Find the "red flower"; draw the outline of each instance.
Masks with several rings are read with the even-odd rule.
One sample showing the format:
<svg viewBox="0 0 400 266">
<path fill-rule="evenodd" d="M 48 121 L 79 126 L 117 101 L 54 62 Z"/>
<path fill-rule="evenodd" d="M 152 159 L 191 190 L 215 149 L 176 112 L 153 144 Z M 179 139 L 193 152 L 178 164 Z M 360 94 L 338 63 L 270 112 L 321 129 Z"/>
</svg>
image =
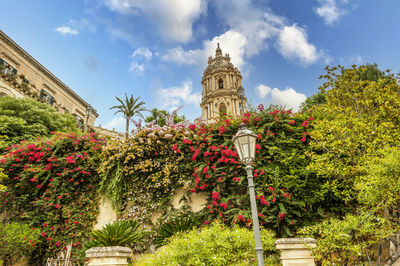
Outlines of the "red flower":
<svg viewBox="0 0 400 266">
<path fill-rule="evenodd" d="M 274 192 L 274 188 L 270 187 L 267 188 L 267 189 L 272 192 L 273 190 Z"/>
<path fill-rule="evenodd" d="M 46 222 L 42 225 L 45 227 L 49 226 L 48 225 Z"/>
<path fill-rule="evenodd" d="M 265 109 L 263 105 L 264 104 L 261 104 L 256 108 L 260 111 L 264 111 Z"/>
<path fill-rule="evenodd" d="M 257 144 L 256 143 L 256 148 L 257 150 L 261 149 L 261 145 Z"/>
<path fill-rule="evenodd" d="M 295 120 L 292 120 L 287 123 L 290 125 L 294 125 L 295 124 Z"/>
<path fill-rule="evenodd" d="M 250 117 L 250 113 L 245 113 L 244 116 L 245 117 L 249 118 Z"/>
<path fill-rule="evenodd" d="M 279 216 L 279 220 L 282 220 L 286 215 L 284 213 L 280 213 Z"/>
<path fill-rule="evenodd" d="M 38 181 L 37 180 L 37 178 L 35 177 L 28 180 L 32 182 Z"/>
<path fill-rule="evenodd" d="M 47 234 L 44 232 L 42 232 L 41 235 L 43 237 Z"/>
<path fill-rule="evenodd" d="M 189 124 L 189 129 L 192 130 L 196 129 L 196 125 L 195 124 L 191 124 L 190 126 Z"/>
<path fill-rule="evenodd" d="M 55 245 L 56 247 L 60 247 L 61 243 L 57 241 Z"/>
<path fill-rule="evenodd" d="M 71 163 L 75 164 L 76 163 L 75 159 L 73 155 L 69 156 L 68 156 L 64 159 L 66 159 L 67 163 Z"/>
<path fill-rule="evenodd" d="M 209 221 L 207 219 L 206 222 L 205 220 L 203 224 L 207 225 L 208 223 L 209 225 Z"/>
<path fill-rule="evenodd" d="M 220 193 L 218 192 L 212 192 L 212 198 L 215 200 L 219 200 Z"/>
<path fill-rule="evenodd" d="M 306 119 L 302 124 L 303 127 L 308 128 L 308 122 Z"/>
<path fill-rule="evenodd" d="M 304 134 L 301 140 L 303 142 L 307 141 L 306 140 L 306 138 Z"/>
<path fill-rule="evenodd" d="M 242 221 L 243 223 L 245 221 L 244 217 L 242 215 L 238 215 L 238 220 Z"/>
</svg>

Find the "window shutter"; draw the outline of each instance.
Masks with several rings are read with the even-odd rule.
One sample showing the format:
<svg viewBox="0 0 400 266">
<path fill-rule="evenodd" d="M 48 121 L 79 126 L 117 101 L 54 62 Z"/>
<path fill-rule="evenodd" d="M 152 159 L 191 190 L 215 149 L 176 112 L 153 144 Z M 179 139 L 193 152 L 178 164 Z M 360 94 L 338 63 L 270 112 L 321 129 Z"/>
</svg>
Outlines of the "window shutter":
<svg viewBox="0 0 400 266">
<path fill-rule="evenodd" d="M 12 73 L 14 75 L 18 74 L 17 73 L 17 69 L 13 68 Z"/>
</svg>

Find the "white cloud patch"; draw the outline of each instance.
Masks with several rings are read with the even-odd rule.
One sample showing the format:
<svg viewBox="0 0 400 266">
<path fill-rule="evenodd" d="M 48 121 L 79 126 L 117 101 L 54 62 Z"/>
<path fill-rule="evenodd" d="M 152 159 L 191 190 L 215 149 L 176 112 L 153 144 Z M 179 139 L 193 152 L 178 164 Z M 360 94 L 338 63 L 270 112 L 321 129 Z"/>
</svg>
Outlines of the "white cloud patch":
<svg viewBox="0 0 400 266">
<path fill-rule="evenodd" d="M 307 65 L 315 62 L 319 59 L 320 55 L 315 46 L 307 41 L 307 35 L 304 29 L 300 28 L 295 24 L 291 26 L 285 26 L 279 35 L 277 42 L 277 48 L 280 53 L 286 58 L 294 60 L 300 60 L 303 64 Z"/>
<path fill-rule="evenodd" d="M 222 49 L 223 49 L 223 53 L 229 53 L 232 62 L 235 66 L 240 67 L 244 64 L 244 57 L 246 41 L 246 37 L 242 34 L 238 32 L 230 30 L 219 36 L 214 37 L 212 40 L 207 40 L 203 42 L 203 48 L 201 49 L 185 50 L 180 46 L 171 49 L 166 52 L 161 58 L 162 60 L 167 61 L 174 62 L 180 65 L 198 65 L 203 67 L 207 63 L 207 59 L 210 55 L 214 55 L 217 44 L 219 42 Z"/>
<path fill-rule="evenodd" d="M 126 122 L 125 118 L 121 116 L 117 117 L 115 117 L 103 126 L 105 127 L 104 128 L 111 130 L 116 129 L 118 131 L 124 131 L 124 127 Z"/>
<path fill-rule="evenodd" d="M 131 63 L 128 70 L 133 73 L 137 75 L 144 75 L 144 71 L 145 69 L 143 64 L 139 64 L 136 62 L 131 62 Z"/>
<path fill-rule="evenodd" d="M 200 104 L 201 98 L 201 94 L 198 92 L 193 92 L 192 82 L 186 81 L 180 87 L 162 88 L 157 91 L 157 102 L 161 105 L 161 109 L 166 109 L 170 111 L 174 110 L 181 105 L 191 104 L 197 106 Z"/>
<path fill-rule="evenodd" d="M 207 10 L 207 4 L 208 0 L 145 0 L 104 0 L 110 10 L 124 14 L 136 15 L 141 11 L 159 26 L 161 34 L 168 40 L 181 42 L 185 43 L 191 40 L 193 33 L 192 27 L 194 22 Z"/>
<path fill-rule="evenodd" d="M 298 60 L 304 65 L 312 64 L 325 55 L 318 51 L 314 45 L 308 42 L 306 30 L 296 25 L 289 26 L 286 18 L 274 14 L 270 10 L 263 12 L 252 5 L 250 0 L 220 0 L 211 3 L 215 4 L 217 14 L 227 26 L 228 30 L 224 33 L 209 40 L 204 41 L 202 47 L 198 49 L 185 50 L 180 46 L 171 49 L 161 56 L 161 60 L 173 62 L 182 65 L 196 65 L 203 67 L 207 62 L 207 58 L 215 52 L 217 42 L 219 42 L 223 53 L 229 53 L 232 63 L 236 66 L 240 68 L 246 65 L 247 59 L 260 53 L 260 52 L 269 48 L 270 43 L 275 42 L 277 49 L 285 58 Z M 301 43 L 289 43 L 293 41 Z"/>
<path fill-rule="evenodd" d="M 349 0 L 318 0 L 318 1 L 320 5 L 314 9 L 314 12 L 323 19 L 326 25 L 332 25 L 336 22 L 343 16 L 346 14 L 346 10 L 345 10 L 340 6 L 347 4 Z"/>
<path fill-rule="evenodd" d="M 263 84 L 259 84 L 255 89 L 258 96 L 262 99 L 267 99 L 267 102 L 274 105 L 281 105 L 285 107 L 294 111 L 298 111 L 299 108 L 302 102 L 306 100 L 307 97 L 303 94 L 298 92 L 292 88 L 287 88 L 284 90 L 280 90 L 277 88 L 273 88 L 273 89 L 268 86 Z"/>
<path fill-rule="evenodd" d="M 145 60 L 150 60 L 152 57 L 152 53 L 148 48 L 144 47 L 140 47 L 138 48 L 132 53 L 132 57 L 141 57 L 147 59 Z"/>
<path fill-rule="evenodd" d="M 73 35 L 75 36 L 79 34 L 79 32 L 78 31 L 67 26 L 62 26 L 55 29 L 55 30 L 61 34 L 64 35 Z"/>
</svg>

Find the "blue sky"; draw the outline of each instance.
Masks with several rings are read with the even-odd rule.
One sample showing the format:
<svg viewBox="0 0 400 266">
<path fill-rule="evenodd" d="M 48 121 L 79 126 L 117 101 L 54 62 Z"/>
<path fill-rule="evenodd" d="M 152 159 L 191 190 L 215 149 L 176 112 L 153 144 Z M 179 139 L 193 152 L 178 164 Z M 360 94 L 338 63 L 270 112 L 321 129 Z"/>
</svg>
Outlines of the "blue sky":
<svg viewBox="0 0 400 266">
<path fill-rule="evenodd" d="M 78 0 L 64 1 L 42 0 L 22 0 L 2 1 L 0 28 L 28 52 L 95 108 L 100 114 L 95 124 L 124 131 L 124 123 L 122 118 L 114 115 L 108 108 L 116 104 L 115 96 L 123 97 L 125 92 L 141 98 L 149 109 L 154 107 L 171 110 L 178 106 L 185 106 L 179 113 L 191 120 L 200 117 L 201 79 L 208 57 L 215 54 L 216 43 L 220 42 L 223 53 L 229 53 L 234 64 L 238 66 L 243 76 L 243 84 L 248 98 L 253 105 L 282 104 L 294 109 L 307 97 L 315 94 L 322 83 L 318 78 L 323 73 L 326 65 L 350 65 L 376 62 L 381 69 L 390 69 L 397 74 L 400 68 L 400 21 L 399 17 L 400 1 L 396 0 L 252 0 Z"/>
</svg>

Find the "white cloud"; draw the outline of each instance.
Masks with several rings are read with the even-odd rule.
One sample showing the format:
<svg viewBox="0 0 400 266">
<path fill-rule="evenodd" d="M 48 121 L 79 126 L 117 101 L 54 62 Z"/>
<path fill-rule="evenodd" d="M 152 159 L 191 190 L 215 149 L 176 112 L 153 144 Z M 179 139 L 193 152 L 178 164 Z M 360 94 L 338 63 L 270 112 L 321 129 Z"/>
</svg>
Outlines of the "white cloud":
<svg viewBox="0 0 400 266">
<path fill-rule="evenodd" d="M 320 55 L 315 46 L 307 41 L 307 35 L 304 29 L 301 28 L 294 24 L 290 26 L 285 26 L 279 35 L 277 42 L 277 48 L 280 53 L 286 58 L 294 60 L 299 60 L 305 65 L 307 65 L 315 62 L 319 59 Z"/>
<path fill-rule="evenodd" d="M 78 31 L 67 26 L 62 26 L 55 29 L 55 30 L 61 34 L 64 35 L 74 35 L 74 36 L 78 35 L 79 32 Z"/>
<path fill-rule="evenodd" d="M 256 88 L 256 92 L 258 96 L 262 99 L 265 99 L 266 97 L 272 90 L 269 86 L 261 84 L 259 84 Z"/>
<path fill-rule="evenodd" d="M 323 52 L 318 52 L 315 46 L 308 42 L 306 32 L 304 29 L 296 25 L 288 26 L 286 18 L 274 14 L 269 10 L 263 12 L 252 5 L 250 0 L 221 0 L 212 2 L 216 8 L 216 13 L 229 28 L 226 32 L 209 40 L 204 41 L 200 49 L 185 50 L 180 46 L 170 49 L 161 57 L 163 61 L 168 61 L 183 65 L 197 65 L 203 67 L 207 62 L 207 58 L 212 55 L 213 57 L 216 47 L 216 43 L 219 42 L 223 53 L 229 53 L 233 64 L 239 68 L 246 66 L 246 62 L 249 58 L 258 54 L 263 50 L 267 50 L 271 42 L 275 42 L 279 52 L 286 58 L 293 59 L 300 59 L 302 64 L 307 65 L 316 62 L 320 57 L 324 57 Z M 301 43 L 287 43 L 293 41 Z"/>
<path fill-rule="evenodd" d="M 146 60 L 150 60 L 152 57 L 152 52 L 146 47 L 141 47 L 137 48 L 132 54 L 132 57 L 142 57 L 146 59 Z"/>
<path fill-rule="evenodd" d="M 307 97 L 303 94 L 296 91 L 292 88 L 287 88 L 284 90 L 280 90 L 277 88 L 272 89 L 268 86 L 263 84 L 259 84 L 255 89 L 257 94 L 261 99 L 266 99 L 268 96 L 268 103 L 276 105 L 282 105 L 297 112 L 302 102 L 306 100 Z"/>
<path fill-rule="evenodd" d="M 320 6 L 314 9 L 314 12 L 319 16 L 323 18 L 324 22 L 328 25 L 332 25 L 337 21 L 344 15 L 346 14 L 346 12 L 343 8 L 339 7 L 340 3 L 347 4 L 348 2 L 347 0 L 343 0 L 339 3 L 339 0 L 318 0 Z"/>
<path fill-rule="evenodd" d="M 129 67 L 129 72 L 131 72 L 137 75 L 144 75 L 144 66 L 143 64 L 139 64 L 136 62 L 131 62 L 130 66 Z"/>
<path fill-rule="evenodd" d="M 185 50 L 180 46 L 171 49 L 166 52 L 161 58 L 162 60 L 167 61 L 174 62 L 180 65 L 198 65 L 203 67 L 207 62 L 207 58 L 212 55 L 214 56 L 215 51 L 218 41 L 222 49 L 223 53 L 229 53 L 232 62 L 235 66 L 240 67 L 244 64 L 244 57 L 246 41 L 246 37 L 240 33 L 235 31 L 230 30 L 219 36 L 214 37 L 212 40 L 208 40 L 204 41 L 202 49 Z"/>
<path fill-rule="evenodd" d="M 119 131 L 124 131 L 124 127 L 126 122 L 125 118 L 121 116 L 117 117 L 115 117 L 103 126 L 105 127 L 104 128 L 111 130 L 115 129 Z"/>
<path fill-rule="evenodd" d="M 163 34 L 166 39 L 172 41 L 176 41 L 185 43 L 191 40 L 193 33 L 192 27 L 194 22 L 207 10 L 207 4 L 208 0 L 193 0 L 189 1 L 185 0 L 110 0 L 104 0 L 110 10 L 124 14 L 137 15 L 139 10 L 149 17 L 159 26 L 161 34 Z"/>
<path fill-rule="evenodd" d="M 157 97 L 158 102 L 161 106 L 161 109 L 166 109 L 170 111 L 175 109 L 181 105 L 187 104 L 191 104 L 197 106 L 200 104 L 201 98 L 201 94 L 198 92 L 193 92 L 192 82 L 187 81 L 182 84 L 182 86 L 180 87 L 162 88 L 157 91 Z"/>
</svg>

